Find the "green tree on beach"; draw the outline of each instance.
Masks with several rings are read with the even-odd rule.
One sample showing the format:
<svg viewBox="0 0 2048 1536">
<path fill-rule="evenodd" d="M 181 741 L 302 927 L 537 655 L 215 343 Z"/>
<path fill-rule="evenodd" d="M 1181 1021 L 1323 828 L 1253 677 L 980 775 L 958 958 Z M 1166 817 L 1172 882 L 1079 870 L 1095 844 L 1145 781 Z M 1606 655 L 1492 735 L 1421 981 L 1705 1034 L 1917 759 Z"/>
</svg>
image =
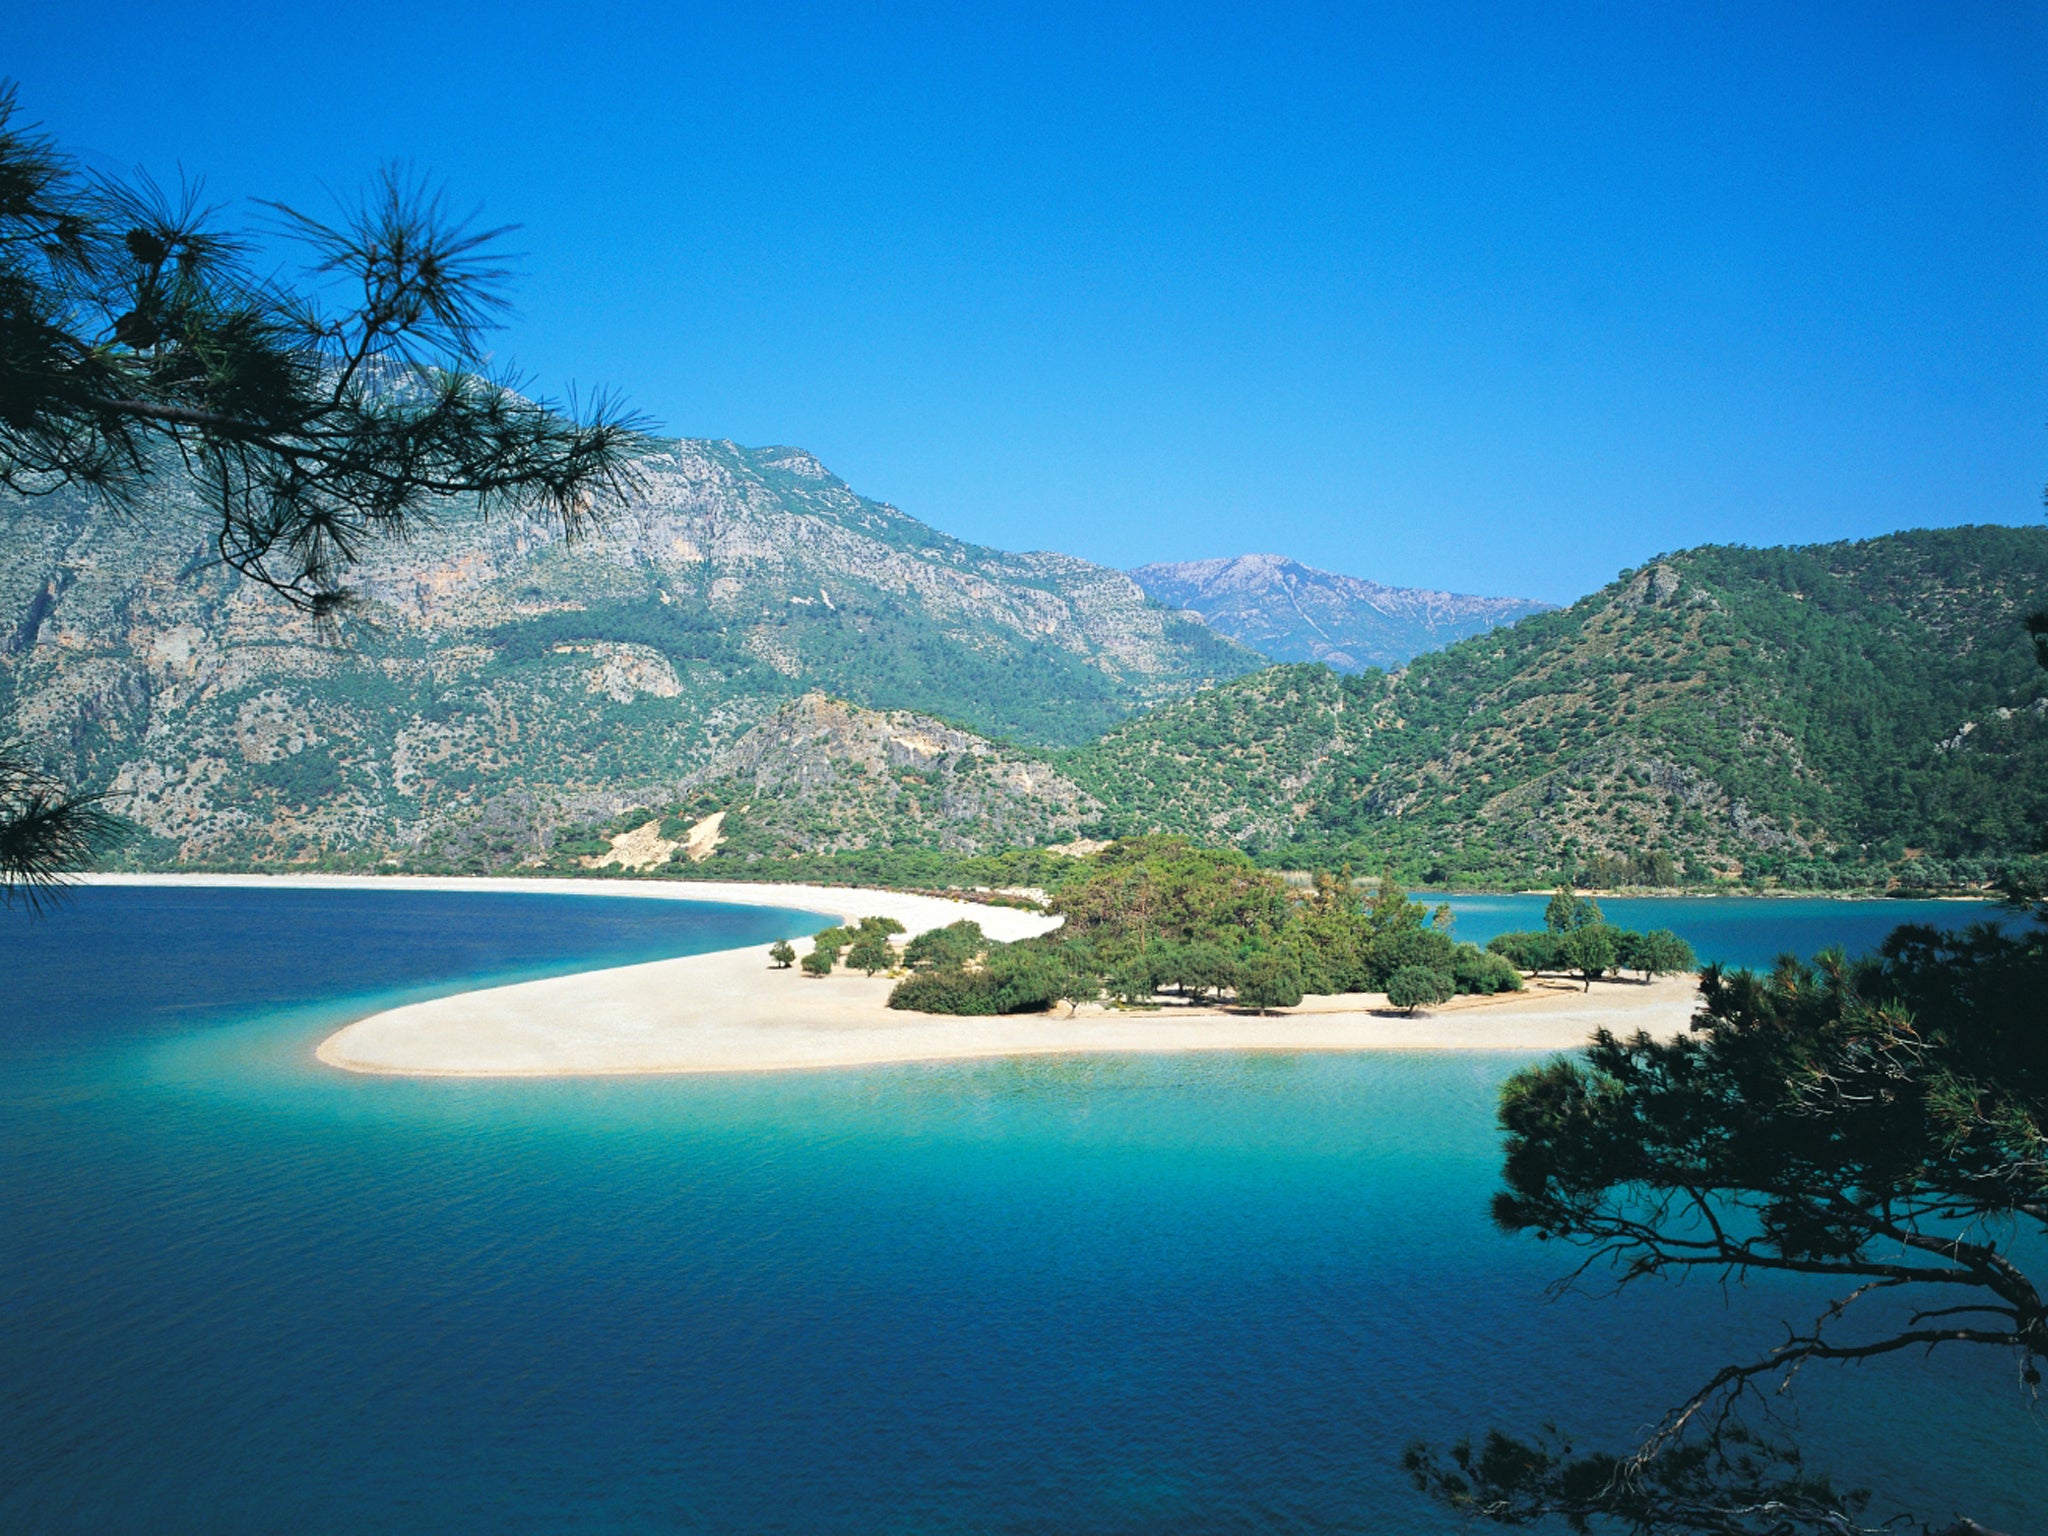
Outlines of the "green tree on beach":
<svg viewBox="0 0 2048 1536">
<path fill-rule="evenodd" d="M 1581 928 L 1602 924 L 1605 920 L 1601 908 L 1590 898 L 1580 896 L 1567 885 L 1560 885 L 1546 907 L 1545 924 L 1549 933 L 1562 935 Z"/>
<path fill-rule="evenodd" d="M 1559 957 L 1571 971 L 1581 977 L 1589 992 L 1592 981 L 1603 976 L 1615 967 L 1619 954 L 1615 930 L 1601 923 L 1575 927 L 1561 935 L 1558 948 Z"/>
<path fill-rule="evenodd" d="M 775 969 L 789 969 L 796 959 L 796 950 L 787 940 L 777 940 L 770 946 L 769 954 Z"/>
<path fill-rule="evenodd" d="M 1641 933 L 1623 930 L 1616 930 L 1617 965 L 1621 968 L 1637 970 L 1647 980 L 1662 974 L 1679 974 L 1697 969 L 1697 959 L 1690 944 L 1667 928 Z"/>
<path fill-rule="evenodd" d="M 353 601 L 345 579 L 368 545 L 453 511 L 534 513 L 575 535 L 626 495 L 641 424 L 601 395 L 579 410 L 525 397 L 515 379 L 490 373 L 486 341 L 506 311 L 502 235 L 454 215 L 429 184 L 391 169 L 333 223 L 272 203 L 263 236 L 305 252 L 304 286 L 296 289 L 253 268 L 260 233 L 228 227 L 192 186 L 173 196 L 151 183 L 82 175 L 49 138 L 19 122 L 14 87 L 0 83 L 0 488 L 28 498 L 72 488 L 150 518 L 150 488 L 173 479 L 206 510 L 214 558 L 334 630 Z M 33 894 L 90 860 L 116 830 L 99 798 L 67 789 L 17 762 L 0 773 L 0 887 Z M 162 536 L 185 545 L 191 531 L 178 525 Z"/>
<path fill-rule="evenodd" d="M 905 946 L 902 957 L 905 965 L 915 971 L 962 966 L 986 953 L 989 944 L 978 923 L 963 919 L 944 927 L 927 930 L 911 939 Z"/>
<path fill-rule="evenodd" d="M 1432 1006 L 1449 1000 L 1453 993 L 1452 979 L 1443 973 L 1423 966 L 1405 966 L 1394 973 L 1387 983 L 1386 994 L 1389 1005 L 1412 1015 L 1418 1007 Z"/>
<path fill-rule="evenodd" d="M 812 950 L 806 953 L 800 962 L 800 968 L 807 977 L 822 977 L 829 975 L 836 965 L 838 954 L 837 949 L 815 945 Z"/>
<path fill-rule="evenodd" d="M 1282 953 L 1264 953 L 1254 957 L 1242 967 L 1236 990 L 1236 1000 L 1240 1006 L 1254 1009 L 1263 1015 L 1271 1009 L 1293 1007 L 1302 1002 L 1304 994 L 1300 974 L 1292 959 Z"/>
<path fill-rule="evenodd" d="M 864 929 L 856 935 L 845 954 L 848 966 L 870 976 L 892 968 L 895 962 L 895 954 L 887 936 L 877 929 Z"/>
</svg>

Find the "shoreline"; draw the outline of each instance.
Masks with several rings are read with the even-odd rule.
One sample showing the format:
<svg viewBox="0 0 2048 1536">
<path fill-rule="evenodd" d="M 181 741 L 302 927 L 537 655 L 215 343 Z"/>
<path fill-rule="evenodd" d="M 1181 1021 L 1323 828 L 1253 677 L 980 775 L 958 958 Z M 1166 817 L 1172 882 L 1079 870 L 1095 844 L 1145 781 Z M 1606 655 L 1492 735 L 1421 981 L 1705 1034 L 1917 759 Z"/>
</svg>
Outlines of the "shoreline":
<svg viewBox="0 0 2048 1536">
<path fill-rule="evenodd" d="M 391 888 L 492 891 L 505 893 L 588 894 L 694 900 L 711 899 L 698 893 L 717 890 L 830 892 L 923 897 L 957 902 L 972 911 L 1002 910 L 1006 903 L 976 899 L 972 894 L 941 895 L 931 888 L 896 888 L 810 881 L 752 881 L 664 876 L 461 875 L 300 873 L 245 871 L 148 871 L 84 872 L 67 876 L 65 883 L 81 885 L 201 885 L 255 887 L 278 884 L 315 888 Z M 1905 901 L 2001 905 L 1998 890 L 1899 890 L 1892 888 L 1802 890 L 1774 887 L 1756 889 L 1574 888 L 1577 895 L 1597 900 L 1721 900 L 1877 902 Z M 1556 889 L 1444 889 L 1417 885 L 1406 892 L 1414 900 L 1428 902 L 1475 898 L 1549 898 Z M 757 900 L 734 898 L 741 904 L 776 904 Z"/>
<path fill-rule="evenodd" d="M 912 933 L 965 918 L 979 922 L 990 937 L 1005 942 L 1035 936 L 1057 926 L 1057 920 L 1021 909 L 872 888 L 750 882 L 479 876 L 192 874 L 88 873 L 71 878 L 78 885 L 256 889 L 367 890 L 632 898 L 777 908 L 818 913 L 846 923 L 867 916 L 893 916 Z"/>
<path fill-rule="evenodd" d="M 1575 1048 L 1597 1028 L 1669 1036 L 1689 1026 L 1697 978 L 1601 982 L 1589 993 L 1576 984 L 1540 978 L 1516 993 L 1464 997 L 1415 1016 L 1395 1012 L 1378 993 L 1309 997 L 1298 1008 L 1261 1015 L 1166 1001 L 1157 1009 L 1127 1010 L 1091 1003 L 1052 1014 L 960 1017 L 889 1010 L 885 1000 L 895 980 L 837 972 L 822 980 L 770 967 L 765 944 L 480 988 L 372 1014 L 326 1036 L 313 1054 L 328 1067 L 363 1075 L 419 1077 L 539 1077 L 702 1074 L 827 1069 L 1047 1055 L 1396 1050 L 1545 1052 Z M 875 914 L 903 921 L 907 936 L 966 917 L 1003 942 L 1051 931 L 1060 920 L 1018 909 L 868 888 L 759 883 L 478 877 L 195 875 L 89 875 L 82 884 L 216 888 L 366 889 L 636 897 L 810 910 L 848 921 Z"/>
<path fill-rule="evenodd" d="M 1465 998 L 1413 1017 L 1393 1012 L 1377 994 L 1309 998 L 1297 1009 L 1263 1015 L 1167 1004 L 1153 1010 L 1120 1010 L 1092 1003 L 1050 1014 L 965 1017 L 891 1011 L 885 1004 L 894 980 L 839 973 L 820 979 L 769 968 L 765 945 L 477 990 L 394 1009 L 352 1023 L 322 1041 L 315 1054 L 327 1066 L 368 1075 L 435 1077 L 546 1077 L 769 1072 L 1049 1055 L 1396 1050 L 1545 1052 L 1575 1048 L 1600 1027 L 1669 1037 L 1688 1027 L 1696 999 L 1695 977 L 1605 983 L 1589 994 L 1575 984 L 1539 983 L 1520 993 Z"/>
</svg>

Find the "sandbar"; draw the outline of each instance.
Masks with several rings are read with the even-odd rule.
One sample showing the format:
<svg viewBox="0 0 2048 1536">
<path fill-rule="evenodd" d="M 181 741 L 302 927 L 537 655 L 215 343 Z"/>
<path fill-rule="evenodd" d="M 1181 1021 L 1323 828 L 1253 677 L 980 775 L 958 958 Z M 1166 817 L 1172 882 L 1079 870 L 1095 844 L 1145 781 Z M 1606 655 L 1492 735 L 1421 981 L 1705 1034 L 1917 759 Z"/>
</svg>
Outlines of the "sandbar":
<svg viewBox="0 0 2048 1536">
<path fill-rule="evenodd" d="M 1109 1053 L 1437 1050 L 1545 1052 L 1575 1048 L 1599 1028 L 1668 1038 L 1685 1030 L 1697 1006 L 1696 976 L 1579 985 L 1546 977 L 1517 993 L 1467 998 L 1411 1015 L 1394 1011 L 1376 994 L 1308 998 L 1298 1008 L 1266 1014 L 1170 1003 L 1149 1011 L 1092 1004 L 1052 1013 L 965 1019 L 895 1011 L 885 1005 L 893 980 L 839 972 L 822 979 L 771 967 L 766 944 L 468 991 L 373 1014 L 328 1036 L 316 1049 L 320 1062 L 355 1073 L 410 1076 L 513 1077 L 790 1071 L 1004 1057 Z M 89 883 L 329 889 L 430 890 L 631 897 L 791 908 L 850 921 L 869 915 L 894 917 L 911 935 L 967 917 L 1006 943 L 1051 930 L 1059 920 L 1019 909 L 883 890 L 725 881 L 234 875 L 100 875 Z"/>
</svg>

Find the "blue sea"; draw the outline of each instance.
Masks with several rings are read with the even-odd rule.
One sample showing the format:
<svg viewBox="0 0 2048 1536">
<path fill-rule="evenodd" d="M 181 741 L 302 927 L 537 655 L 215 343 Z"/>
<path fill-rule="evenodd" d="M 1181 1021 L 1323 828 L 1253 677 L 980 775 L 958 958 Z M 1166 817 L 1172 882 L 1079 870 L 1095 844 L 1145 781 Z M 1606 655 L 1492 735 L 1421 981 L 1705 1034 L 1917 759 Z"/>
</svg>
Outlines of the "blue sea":
<svg viewBox="0 0 2048 1536">
<path fill-rule="evenodd" d="M 1497 1086 L 1529 1057 L 1457 1054 L 1058 1059 L 716 1078 L 419 1081 L 332 1073 L 311 1056 L 324 1034 L 375 1007 L 488 982 L 768 940 L 820 924 L 804 913 L 584 897 L 89 888 L 42 922 L 0 913 L 0 1532 L 534 1532 L 905 1533 L 1431 1532 L 1459 1527 L 1408 1489 L 1397 1463 L 1406 1442 L 1555 1422 L 1587 1444 L 1635 1433 L 1733 1350 L 1766 1347 L 1817 1293 L 1786 1285 L 1673 1285 L 1549 1297 L 1568 1255 L 1491 1228 Z M 1820 1461 L 1929 1517 L 1961 1509 L 2016 1536 L 2048 1529 L 2048 1432 L 2002 1359 L 1938 1355 L 1804 1377 L 1793 1429 Z M 1607 903 L 1614 921 L 1678 929 L 1709 958 L 1764 964 L 1782 950 L 1867 945 L 1897 921 L 1995 916 L 1956 904 L 1676 901 Z M 1463 937 L 1540 922 L 1542 897 L 1457 900 Z"/>
</svg>

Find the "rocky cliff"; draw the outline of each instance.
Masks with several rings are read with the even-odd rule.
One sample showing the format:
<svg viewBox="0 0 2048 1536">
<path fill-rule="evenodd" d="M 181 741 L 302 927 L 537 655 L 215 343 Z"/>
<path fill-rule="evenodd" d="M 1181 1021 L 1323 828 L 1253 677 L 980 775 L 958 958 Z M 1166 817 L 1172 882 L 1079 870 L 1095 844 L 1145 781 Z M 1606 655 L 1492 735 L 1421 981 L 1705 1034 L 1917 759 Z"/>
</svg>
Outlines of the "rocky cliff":
<svg viewBox="0 0 2048 1536">
<path fill-rule="evenodd" d="M 275 598 L 212 564 L 205 524 L 172 475 L 140 517 L 61 498 L 0 501 L 0 726 L 74 781 L 109 786 L 148 836 L 132 853 L 141 860 L 295 860 L 371 848 L 493 866 L 544 853 L 560 830 L 679 795 L 782 704 L 817 689 L 879 710 L 919 709 L 986 735 L 1053 744 L 1083 741 L 1136 709 L 1258 666 L 1258 657 L 1147 598 L 1126 575 L 1058 554 L 1013 554 L 965 544 L 851 490 L 802 450 L 677 440 L 649 455 L 641 493 L 593 534 L 572 543 L 544 526 L 455 515 L 404 545 L 372 548 L 355 578 L 363 601 L 335 644 Z"/>
</svg>

